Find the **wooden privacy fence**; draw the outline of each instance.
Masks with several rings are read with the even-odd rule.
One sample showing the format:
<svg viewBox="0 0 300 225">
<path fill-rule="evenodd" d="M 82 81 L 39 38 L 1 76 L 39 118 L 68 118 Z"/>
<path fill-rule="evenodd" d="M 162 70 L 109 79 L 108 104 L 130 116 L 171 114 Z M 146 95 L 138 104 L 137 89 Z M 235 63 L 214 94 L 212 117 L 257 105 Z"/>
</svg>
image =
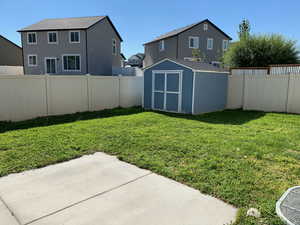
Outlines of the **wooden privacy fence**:
<svg viewBox="0 0 300 225">
<path fill-rule="evenodd" d="M 17 121 L 51 115 L 59 115 L 87 111 L 94 111 L 119 107 L 128 107 L 142 105 L 143 85 L 143 77 L 127 77 L 105 76 L 53 76 L 45 75 L 37 76 L 33 75 L 17 76 L 0 76 L 0 121 Z"/>
<path fill-rule="evenodd" d="M 278 74 L 278 70 L 273 70 L 277 72 L 271 73 L 272 69 L 268 73 L 268 69 L 234 69 L 228 79 L 228 90 L 227 109 L 233 109 L 242 108 L 246 110 L 256 110 L 270 112 L 300 113 L 300 74 L 290 74 L 289 72 Z"/>
</svg>

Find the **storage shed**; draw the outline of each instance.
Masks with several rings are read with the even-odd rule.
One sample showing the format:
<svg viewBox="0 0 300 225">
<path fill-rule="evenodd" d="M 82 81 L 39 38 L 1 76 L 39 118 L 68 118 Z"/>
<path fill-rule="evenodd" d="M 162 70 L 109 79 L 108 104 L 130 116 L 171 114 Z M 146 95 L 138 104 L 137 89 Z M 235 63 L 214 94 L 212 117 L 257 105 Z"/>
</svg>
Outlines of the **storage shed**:
<svg viewBox="0 0 300 225">
<path fill-rule="evenodd" d="M 227 85 L 229 73 L 222 69 L 206 63 L 170 59 L 166 58 L 144 69 L 144 99 L 143 104 L 145 109 L 149 109 L 190 114 L 198 114 L 222 110 L 226 108 L 227 94 Z"/>
</svg>

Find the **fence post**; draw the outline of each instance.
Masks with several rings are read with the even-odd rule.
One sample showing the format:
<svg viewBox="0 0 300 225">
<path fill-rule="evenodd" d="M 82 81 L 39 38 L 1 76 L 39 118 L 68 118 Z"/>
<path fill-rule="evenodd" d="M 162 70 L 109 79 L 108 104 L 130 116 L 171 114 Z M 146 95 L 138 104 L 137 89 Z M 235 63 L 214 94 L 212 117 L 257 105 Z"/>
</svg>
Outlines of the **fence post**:
<svg viewBox="0 0 300 225">
<path fill-rule="evenodd" d="M 122 75 L 118 75 L 118 106 L 121 107 L 121 84 L 122 80 L 121 82 Z"/>
<path fill-rule="evenodd" d="M 46 104 L 47 116 L 51 115 L 50 114 L 50 108 L 51 107 L 50 103 L 51 105 L 50 100 L 50 81 L 49 76 L 47 73 L 45 76 L 45 88 L 46 100 Z"/>
<path fill-rule="evenodd" d="M 90 91 L 91 93 L 90 88 L 91 88 L 90 85 L 90 74 L 86 74 L 87 84 L 87 101 L 88 111 L 92 111 L 91 102 L 91 95 Z"/>
<path fill-rule="evenodd" d="M 290 86 L 290 82 L 291 74 L 292 73 L 288 72 L 288 79 L 287 92 L 286 103 L 285 110 L 288 114 L 288 108 L 289 100 Z"/>
<path fill-rule="evenodd" d="M 242 108 L 244 111 L 245 97 L 245 85 L 246 87 L 245 82 L 246 82 L 245 79 L 245 70 L 243 70 L 242 74 L 243 78 L 242 89 Z"/>
</svg>

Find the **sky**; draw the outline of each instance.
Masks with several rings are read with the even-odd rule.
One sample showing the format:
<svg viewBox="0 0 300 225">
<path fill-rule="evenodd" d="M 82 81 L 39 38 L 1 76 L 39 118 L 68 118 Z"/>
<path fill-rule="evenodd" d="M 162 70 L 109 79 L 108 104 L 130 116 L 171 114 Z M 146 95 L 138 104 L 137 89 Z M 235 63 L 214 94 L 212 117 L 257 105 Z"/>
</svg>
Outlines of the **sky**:
<svg viewBox="0 0 300 225">
<path fill-rule="evenodd" d="M 20 45 L 20 35 L 17 30 L 47 18 L 57 18 L 108 15 L 124 40 L 122 44 L 122 52 L 128 57 L 139 52 L 144 52 L 143 43 L 151 40 L 160 35 L 170 31 L 205 19 L 209 19 L 231 37 L 235 40 L 237 39 L 237 32 L 239 23 L 245 18 L 249 20 L 251 25 L 251 33 L 256 34 L 268 34 L 275 33 L 284 35 L 287 38 L 298 41 L 298 46 L 300 46 L 300 28 L 299 24 L 300 0 L 252 0 L 248 1 L 244 0 L 229 0 L 225 1 L 219 0 L 125 0 L 55 0 L 48 1 L 44 0 L 0 0 L 0 34 Z"/>
</svg>

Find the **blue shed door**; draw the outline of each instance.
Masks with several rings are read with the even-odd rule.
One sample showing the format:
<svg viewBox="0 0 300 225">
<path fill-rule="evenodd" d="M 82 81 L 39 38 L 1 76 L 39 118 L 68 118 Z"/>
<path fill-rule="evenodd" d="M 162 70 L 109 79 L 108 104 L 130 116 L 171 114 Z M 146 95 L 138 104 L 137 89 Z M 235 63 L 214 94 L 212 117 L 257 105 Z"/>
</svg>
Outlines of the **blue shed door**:
<svg viewBox="0 0 300 225">
<path fill-rule="evenodd" d="M 181 112 L 181 103 L 182 81 L 182 72 L 180 71 L 153 71 L 152 84 L 153 82 L 152 88 L 153 86 L 152 97 L 152 108 L 154 109 L 166 111 L 177 112 Z"/>
</svg>

